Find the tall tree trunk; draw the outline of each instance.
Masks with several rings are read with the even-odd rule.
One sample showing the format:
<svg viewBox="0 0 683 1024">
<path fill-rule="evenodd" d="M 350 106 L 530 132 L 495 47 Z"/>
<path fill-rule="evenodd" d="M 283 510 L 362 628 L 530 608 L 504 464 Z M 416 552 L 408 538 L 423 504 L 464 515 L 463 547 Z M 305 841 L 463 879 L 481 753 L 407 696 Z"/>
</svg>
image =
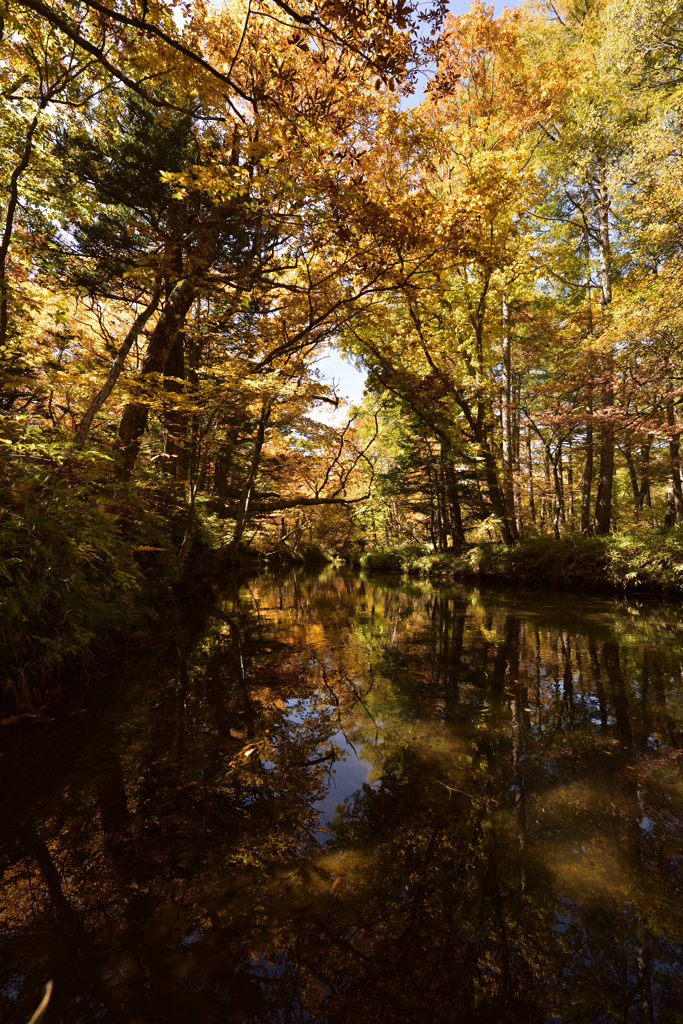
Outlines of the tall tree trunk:
<svg viewBox="0 0 683 1024">
<path fill-rule="evenodd" d="M 201 281 L 211 265 L 215 257 L 222 217 L 227 211 L 227 206 L 216 211 L 198 228 L 197 239 L 193 252 L 188 259 L 185 274 L 172 289 L 151 335 L 141 369 L 141 378 L 147 378 L 151 375 L 163 373 L 179 332 L 183 327 L 188 313 L 197 297 Z M 132 403 L 126 406 L 120 423 L 116 445 L 120 455 L 120 474 L 123 479 L 129 478 L 138 456 L 141 440 L 147 424 L 149 409 L 146 404 Z"/>
<path fill-rule="evenodd" d="M 7 206 L 3 234 L 0 240 L 0 346 L 5 346 L 7 341 L 9 306 L 9 292 L 7 282 L 7 262 L 14 225 L 14 219 L 20 196 L 19 187 L 20 178 L 28 167 L 32 156 L 34 135 L 38 127 L 41 115 L 54 97 L 54 90 L 49 90 L 39 101 L 35 115 L 28 125 L 24 139 L 24 145 L 21 157 L 10 177 Z"/>
<path fill-rule="evenodd" d="M 557 446 L 555 456 L 551 458 L 549 450 L 548 453 L 549 459 L 552 464 L 555 496 L 554 505 L 554 517 L 553 521 L 555 537 L 559 538 L 565 531 L 566 518 L 565 513 L 563 486 L 562 453 L 562 442 L 560 441 Z"/>
<path fill-rule="evenodd" d="M 588 395 L 586 410 L 588 418 L 586 425 L 585 458 L 581 492 L 581 533 L 590 533 L 592 526 L 591 519 L 591 497 L 593 476 L 594 450 L 592 417 L 593 411 L 592 396 Z"/>
<path fill-rule="evenodd" d="M 632 453 L 631 445 L 627 443 L 623 447 L 623 452 L 629 474 L 629 478 L 632 490 L 634 505 L 634 516 L 636 521 L 638 521 L 642 503 L 637 472 Z"/>
<path fill-rule="evenodd" d="M 141 377 L 148 377 L 152 374 L 163 374 L 168 358 L 175 344 L 179 332 L 196 297 L 195 287 L 187 278 L 178 283 L 171 293 L 152 333 L 141 369 Z M 120 474 L 123 479 L 129 478 L 138 456 L 141 440 L 147 424 L 149 408 L 145 403 L 130 403 L 125 408 L 120 422 L 116 445 L 120 455 Z"/>
<path fill-rule="evenodd" d="M 435 497 L 435 490 L 432 479 L 432 469 L 428 462 L 427 467 L 427 472 L 430 485 L 429 491 L 430 509 L 430 536 L 432 545 L 435 551 L 438 549 L 436 534 L 436 520 Z M 437 494 L 438 492 L 438 483 L 437 485 Z"/>
<path fill-rule="evenodd" d="M 451 521 L 452 543 L 454 548 L 459 548 L 464 546 L 466 542 L 463 526 L 461 508 L 454 476 L 449 485 L 449 494 L 451 514 Z"/>
<path fill-rule="evenodd" d="M 613 355 L 609 352 L 603 362 L 602 375 L 601 404 L 603 412 L 607 418 L 603 419 L 600 431 L 600 463 L 594 522 L 594 531 L 598 534 L 609 534 L 611 524 L 614 469 L 614 429 L 609 419 L 610 413 L 605 411 L 611 409 L 614 404 L 613 375 Z M 609 200 L 603 172 L 603 178 L 599 186 L 600 201 L 598 207 L 598 227 L 602 316 L 604 328 L 606 310 L 612 299 L 611 276 L 611 260 L 609 230 Z"/>
<path fill-rule="evenodd" d="M 514 520 L 508 513 L 504 496 L 499 483 L 497 461 L 487 430 L 487 416 L 490 412 L 490 407 L 486 401 L 479 399 L 476 404 L 476 412 L 462 394 L 456 393 L 456 398 L 471 430 L 472 436 L 478 447 L 484 465 L 487 487 L 493 513 L 499 523 L 501 536 L 504 544 L 511 546 L 517 538 Z"/>
<path fill-rule="evenodd" d="M 653 435 L 648 433 L 646 442 L 641 448 L 641 455 L 642 463 L 640 493 L 640 507 L 646 507 L 651 510 L 650 471 L 650 457 Z"/>
<path fill-rule="evenodd" d="M 551 485 L 550 480 L 550 458 L 547 444 L 544 447 L 544 486 L 541 511 L 541 524 L 543 525 L 546 521 L 552 523 L 553 518 L 552 513 Z"/>
<path fill-rule="evenodd" d="M 513 390 L 514 398 L 512 413 L 512 461 L 513 483 L 513 497 L 515 522 L 518 538 L 522 537 L 523 526 L 521 492 L 521 452 L 520 429 L 521 383 L 518 373 L 514 379 L 514 386 Z"/>
<path fill-rule="evenodd" d="M 499 486 L 495 459 L 487 445 L 484 454 L 484 458 L 487 486 L 494 514 L 499 519 L 501 536 L 504 544 L 511 546 L 516 539 L 516 534 L 513 530 L 514 520 L 510 520 L 504 498 Z"/>
<path fill-rule="evenodd" d="M 179 482 L 186 480 L 189 472 L 188 434 L 189 418 L 188 414 L 176 408 L 166 413 L 163 419 L 164 427 L 164 469 Z M 183 394 L 183 383 L 186 379 L 185 356 L 185 332 L 180 330 L 169 355 L 164 371 L 165 377 L 174 379 L 164 381 L 164 389 L 172 394 Z"/>
<path fill-rule="evenodd" d="M 670 472 L 673 507 L 673 520 L 676 525 L 683 523 L 683 494 L 681 486 L 680 461 L 680 431 L 670 433 L 669 447 L 670 451 Z M 667 403 L 667 424 L 671 428 L 676 426 L 675 413 L 673 399 Z"/>
<path fill-rule="evenodd" d="M 225 440 L 215 459 L 214 472 L 214 491 L 223 502 L 232 497 L 229 479 L 229 474 L 234 454 L 240 440 L 242 430 L 249 417 L 246 409 L 238 409 L 233 412 L 232 421 L 226 428 Z"/>
<path fill-rule="evenodd" d="M 581 508 L 581 533 L 587 533 L 591 531 L 591 499 L 594 459 L 593 422 L 593 398 L 591 385 L 589 382 L 586 404 L 587 417 L 586 422 L 585 459 L 582 481 Z M 592 338 L 594 330 L 592 307 L 592 298 L 589 233 L 587 225 L 584 221 L 584 242 L 586 273 L 585 286 L 587 313 L 587 337 Z"/>
<path fill-rule="evenodd" d="M 504 293 L 502 301 L 503 334 L 502 341 L 502 374 L 501 407 L 503 463 L 503 489 L 506 510 L 511 524 L 515 519 L 515 514 L 513 484 L 513 464 L 512 413 L 512 383 L 510 333 L 510 317 L 507 299 Z"/>
<path fill-rule="evenodd" d="M 105 383 L 89 405 L 76 431 L 74 442 L 76 447 L 81 447 L 86 441 L 95 418 L 114 388 L 123 369 L 127 355 L 146 324 L 159 306 L 161 282 L 157 280 L 153 294 L 148 305 L 135 319 L 123 343 L 114 359 Z"/>
<path fill-rule="evenodd" d="M 567 443 L 567 485 L 568 499 L 569 519 L 571 530 L 575 531 L 575 510 L 574 495 L 573 472 L 571 437 Z"/>
<path fill-rule="evenodd" d="M 257 429 L 252 458 L 247 478 L 237 512 L 233 536 L 228 547 L 228 551 L 234 551 L 242 537 L 248 521 L 249 508 L 260 463 L 262 449 L 264 442 L 267 425 L 270 417 L 271 405 L 270 401 L 266 401 L 263 406 Z"/>
<path fill-rule="evenodd" d="M 451 451 L 446 447 L 445 479 L 446 493 L 449 509 L 449 518 L 453 548 L 459 548 L 465 545 L 465 539 L 455 471 Z"/>
<path fill-rule="evenodd" d="M 536 520 L 535 499 L 534 494 L 533 471 L 532 449 L 531 440 L 531 427 L 528 425 L 526 435 L 526 444 L 528 475 L 528 496 L 530 520 L 535 526 Z"/>
<path fill-rule="evenodd" d="M 439 530 L 439 547 L 441 551 L 447 551 L 448 547 L 448 535 L 450 531 L 450 518 L 448 514 L 448 506 L 446 490 L 445 468 L 444 461 L 444 448 L 443 443 L 440 446 L 439 463 L 436 470 L 438 485 Z"/>
</svg>

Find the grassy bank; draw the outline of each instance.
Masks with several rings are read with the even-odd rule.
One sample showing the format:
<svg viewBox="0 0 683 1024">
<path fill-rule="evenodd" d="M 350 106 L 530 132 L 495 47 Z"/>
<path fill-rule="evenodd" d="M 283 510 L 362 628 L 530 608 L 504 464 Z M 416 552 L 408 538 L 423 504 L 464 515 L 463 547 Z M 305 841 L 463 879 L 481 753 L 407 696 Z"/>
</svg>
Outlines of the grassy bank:
<svg viewBox="0 0 683 1024">
<path fill-rule="evenodd" d="M 367 570 L 473 581 L 494 585 L 555 588 L 600 591 L 633 591 L 670 595 L 683 594 L 683 528 L 650 530 L 642 534 L 613 534 L 605 537 L 573 535 L 559 539 L 541 538 L 524 541 L 512 549 L 499 544 L 486 544 L 474 546 L 461 553 L 437 553 L 415 545 L 402 548 L 378 548 L 365 552 L 360 559 L 361 568 Z"/>
</svg>

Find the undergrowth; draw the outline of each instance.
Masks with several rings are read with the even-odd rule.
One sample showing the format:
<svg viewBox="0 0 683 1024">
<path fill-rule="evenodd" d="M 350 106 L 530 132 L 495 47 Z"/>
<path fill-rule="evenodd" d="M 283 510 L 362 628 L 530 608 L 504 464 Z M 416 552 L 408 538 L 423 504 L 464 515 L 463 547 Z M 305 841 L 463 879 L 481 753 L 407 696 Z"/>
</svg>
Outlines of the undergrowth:
<svg viewBox="0 0 683 1024">
<path fill-rule="evenodd" d="M 364 570 L 388 572 L 485 582 L 494 585 L 537 587 L 585 590 L 633 591 L 667 594 L 683 594 L 683 528 L 660 529 L 645 532 L 604 536 L 569 535 L 558 540 L 554 538 L 529 539 L 509 548 L 501 544 L 484 544 L 471 547 L 460 553 L 439 553 L 420 546 L 375 548 L 363 554 L 359 561 Z"/>
<path fill-rule="evenodd" d="M 173 516 L 169 525 L 169 496 L 151 487 L 126 488 L 79 468 L 78 475 L 72 472 L 55 481 L 43 479 L 38 473 L 4 474 L 0 486 L 0 685 L 4 693 L 11 692 L 18 700 L 27 700 L 44 681 L 65 665 L 88 661 L 95 646 L 125 632 L 142 628 L 154 615 L 154 605 L 180 575 L 177 560 L 178 539 L 173 536 Z"/>
</svg>

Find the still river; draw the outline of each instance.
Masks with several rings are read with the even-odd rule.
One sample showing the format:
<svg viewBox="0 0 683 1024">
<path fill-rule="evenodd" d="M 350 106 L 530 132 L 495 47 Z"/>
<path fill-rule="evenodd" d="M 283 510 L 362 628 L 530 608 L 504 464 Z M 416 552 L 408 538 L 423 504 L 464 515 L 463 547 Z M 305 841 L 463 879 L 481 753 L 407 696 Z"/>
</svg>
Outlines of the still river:
<svg viewBox="0 0 683 1024">
<path fill-rule="evenodd" d="M 25 721 L 0 730 L 0 1021 L 27 1024 L 47 980 L 55 982 L 45 1024 L 267 1024 L 411 1022 L 673 1022 L 683 1020 L 683 623 L 679 605 L 629 599 L 432 585 L 327 569 L 230 577 L 217 586 L 202 624 L 159 630 L 158 649 L 139 654 L 79 694 L 57 722 Z"/>
</svg>

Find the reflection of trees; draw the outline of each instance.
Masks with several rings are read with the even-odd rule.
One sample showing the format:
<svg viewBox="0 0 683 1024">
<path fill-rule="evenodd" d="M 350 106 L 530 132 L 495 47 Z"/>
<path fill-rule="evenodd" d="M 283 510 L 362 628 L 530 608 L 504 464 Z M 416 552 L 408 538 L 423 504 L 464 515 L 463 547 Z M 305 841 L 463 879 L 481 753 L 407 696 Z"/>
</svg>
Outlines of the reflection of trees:
<svg viewBox="0 0 683 1024">
<path fill-rule="evenodd" d="M 680 722 L 678 647 L 660 640 L 671 631 L 666 609 L 648 610 L 625 644 L 622 608 L 599 605 L 584 622 L 558 597 L 548 612 L 513 595 L 494 600 L 473 591 L 378 583 L 323 571 L 318 576 L 268 577 L 216 591 L 216 613 L 193 647 L 180 631 L 152 677 L 123 688 L 122 699 L 70 758 L 50 750 L 42 782 L 32 775 L 34 815 L 7 810 L 3 851 L 5 931 L 0 934 L 0 956 L 9 976 L 16 973 L 23 1002 L 2 1004 L 3 1020 L 24 1021 L 47 976 L 55 978 L 54 1019 L 180 1022 L 436 1021 L 664 1021 L 676 1019 L 680 1004 L 680 868 L 683 792 L 677 768 Z M 372 768 L 371 781 L 346 800 L 322 831 L 316 806 L 326 796 L 332 771 L 351 753 L 348 741 Z"/>
</svg>

